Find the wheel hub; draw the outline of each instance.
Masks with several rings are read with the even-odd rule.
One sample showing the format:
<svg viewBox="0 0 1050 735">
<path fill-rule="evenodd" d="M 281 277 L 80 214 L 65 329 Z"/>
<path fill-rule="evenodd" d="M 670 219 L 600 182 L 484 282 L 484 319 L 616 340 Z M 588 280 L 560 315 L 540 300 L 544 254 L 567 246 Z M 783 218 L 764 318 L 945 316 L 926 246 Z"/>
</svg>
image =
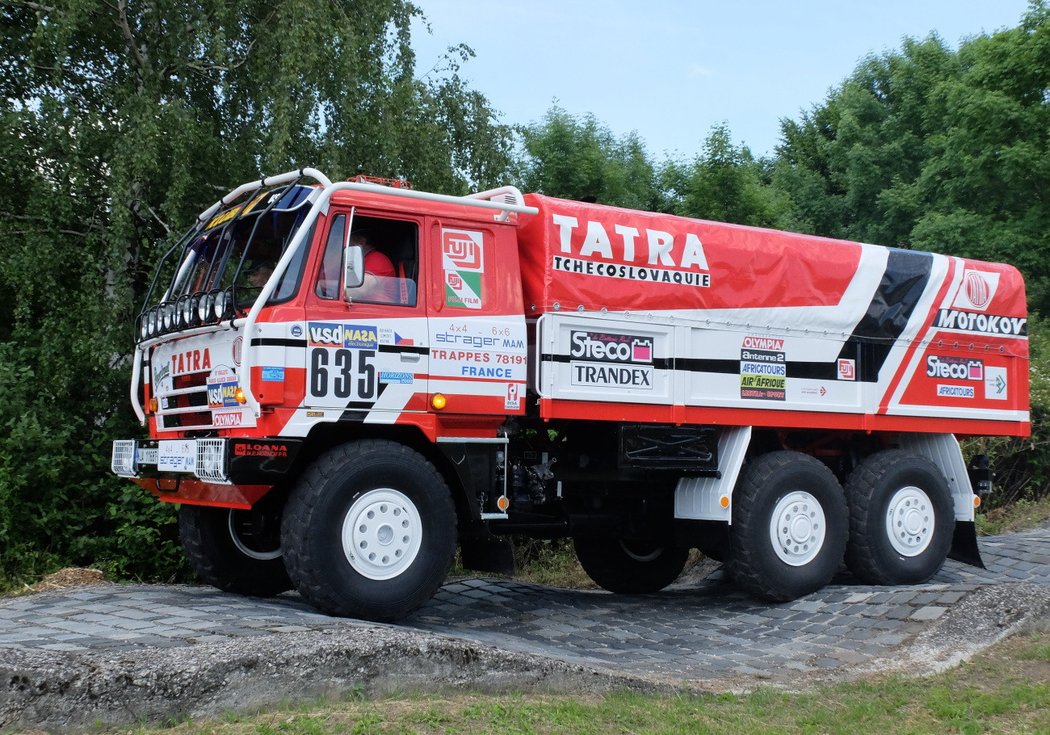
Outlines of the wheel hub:
<svg viewBox="0 0 1050 735">
<path fill-rule="evenodd" d="M 380 488 L 362 494 L 351 506 L 344 520 L 342 532 L 343 552 L 354 570 L 371 580 L 384 580 L 398 576 L 411 566 L 420 549 L 422 537 L 422 525 L 419 513 L 412 501 L 402 493 L 391 488 Z"/>
<path fill-rule="evenodd" d="M 228 525 L 231 541 L 238 550 L 247 557 L 260 561 L 266 561 L 276 559 L 282 556 L 279 534 L 279 523 L 269 523 L 267 518 L 259 511 L 254 509 L 250 511 L 230 510 L 228 516 Z"/>
<path fill-rule="evenodd" d="M 774 551 L 781 560 L 790 566 L 802 566 L 812 561 L 823 547 L 826 532 L 825 527 L 825 516 L 822 507 L 816 497 L 806 491 L 795 491 L 780 499 L 771 515 L 769 532 Z"/>
<path fill-rule="evenodd" d="M 888 506 L 886 518 L 886 532 L 893 548 L 903 556 L 912 557 L 919 555 L 928 547 L 932 539 L 934 524 L 934 511 L 930 499 L 922 489 L 914 486 L 908 486 L 898 490 L 891 498 Z"/>
</svg>

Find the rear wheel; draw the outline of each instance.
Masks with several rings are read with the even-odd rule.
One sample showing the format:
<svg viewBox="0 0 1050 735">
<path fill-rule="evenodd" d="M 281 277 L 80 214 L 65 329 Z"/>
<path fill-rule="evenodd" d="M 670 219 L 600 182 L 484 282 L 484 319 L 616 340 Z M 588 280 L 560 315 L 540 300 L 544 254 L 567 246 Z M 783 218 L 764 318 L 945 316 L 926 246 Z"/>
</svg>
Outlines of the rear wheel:
<svg viewBox="0 0 1050 735">
<path fill-rule="evenodd" d="M 292 586 L 283 562 L 280 540 L 280 512 L 265 499 L 251 510 L 237 510 L 184 505 L 179 509 L 179 529 L 181 542 L 191 565 L 201 579 L 222 590 L 246 595 L 263 597 L 276 595 L 287 590 Z"/>
<path fill-rule="evenodd" d="M 574 542 L 575 551 L 583 569 L 596 584 L 611 592 L 625 594 L 641 594 L 659 591 L 674 581 L 682 573 L 688 557 L 688 550 L 647 542 L 631 541 L 605 537 L 575 537 Z"/>
<path fill-rule="evenodd" d="M 309 603 L 328 614 L 390 622 L 402 618 L 428 600 L 444 580 L 452 563 L 456 539 L 456 517 L 450 491 L 433 465 L 416 452 L 392 441 L 360 441 L 338 447 L 319 458 L 305 473 L 289 497 L 282 530 L 288 570 L 300 593 Z"/>
<path fill-rule="evenodd" d="M 951 547 L 954 525 L 953 505 L 946 480 L 936 466 L 926 458 L 899 450 L 889 450 L 869 456 L 852 474 L 847 484 L 847 494 L 850 510 L 850 539 L 846 557 L 849 568 L 860 580 L 875 584 L 917 584 L 928 580 L 941 568 Z"/>
<path fill-rule="evenodd" d="M 740 587 L 760 598 L 773 601 L 791 600 L 821 588 L 831 580 L 842 561 L 847 539 L 847 506 L 842 490 L 834 476 L 826 466 L 812 457 L 797 452 L 777 451 L 759 457 L 745 466 L 733 498 L 733 524 L 730 530 L 729 572 Z"/>
</svg>

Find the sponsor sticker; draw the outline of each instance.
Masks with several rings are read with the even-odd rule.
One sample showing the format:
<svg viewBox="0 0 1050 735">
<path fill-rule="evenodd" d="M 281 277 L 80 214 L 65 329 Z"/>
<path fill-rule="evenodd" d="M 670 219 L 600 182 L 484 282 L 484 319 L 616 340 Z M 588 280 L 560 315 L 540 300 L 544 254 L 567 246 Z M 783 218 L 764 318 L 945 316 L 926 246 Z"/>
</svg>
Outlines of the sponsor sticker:
<svg viewBox="0 0 1050 735">
<path fill-rule="evenodd" d="M 642 364 L 653 362 L 653 338 L 649 336 L 582 331 L 571 331 L 570 336 L 570 357 L 579 359 L 604 362 Z"/>
<path fill-rule="evenodd" d="M 855 360 L 851 359 L 839 359 L 837 363 L 838 379 L 846 381 L 856 381 L 856 371 Z"/>
<path fill-rule="evenodd" d="M 970 312 L 951 309 L 940 309 L 934 326 L 940 329 L 990 335 L 1017 336 L 1027 336 L 1027 319 L 1022 317 L 1011 317 Z"/>
<path fill-rule="evenodd" d="M 235 443 L 233 454 L 238 457 L 288 458 L 288 448 L 285 444 L 270 442 L 246 442 L 244 443 Z"/>
<path fill-rule="evenodd" d="M 297 338 L 303 336 L 303 328 L 300 324 L 295 324 L 291 326 L 290 331 L 291 336 Z"/>
<path fill-rule="evenodd" d="M 520 409 L 520 385 L 515 383 L 508 383 L 505 396 L 505 410 L 509 410 L 516 411 Z"/>
<path fill-rule="evenodd" d="M 308 345 L 312 347 L 323 347 L 365 349 L 377 349 L 379 342 L 378 328 L 371 325 L 348 324 L 325 322 L 308 322 Z"/>
<path fill-rule="evenodd" d="M 985 371 L 985 398 L 991 400 L 1007 400 L 1008 396 L 1008 376 L 1007 369 L 1003 367 L 987 367 Z"/>
<path fill-rule="evenodd" d="M 262 369 L 262 380 L 265 382 L 283 382 L 285 378 L 285 367 L 265 366 Z"/>
<path fill-rule="evenodd" d="M 980 382 L 984 380 L 984 365 L 982 360 L 933 355 L 928 355 L 926 360 L 927 368 L 926 375 L 932 378 L 951 379 Z"/>
<path fill-rule="evenodd" d="M 238 386 L 238 379 L 236 373 L 224 366 L 218 366 L 209 374 L 206 385 L 209 408 L 236 407 L 240 405 L 236 398 L 236 393 Z"/>
<path fill-rule="evenodd" d="M 154 384 L 161 385 L 171 375 L 171 368 L 170 363 L 165 362 L 155 366 L 154 373 Z"/>
<path fill-rule="evenodd" d="M 242 424 L 242 414 L 239 410 L 235 412 L 217 412 L 213 414 L 213 425 L 220 428 L 238 426 Z"/>
<path fill-rule="evenodd" d="M 654 369 L 650 366 L 619 366 L 607 364 L 594 364 L 571 362 L 570 366 L 571 374 L 571 384 L 577 386 L 598 386 L 608 388 L 625 388 L 649 391 L 653 390 L 653 381 Z"/>
<path fill-rule="evenodd" d="M 965 385 L 957 385 L 937 384 L 937 397 L 958 398 L 971 399 L 975 397 L 975 390 L 973 386 Z"/>
<path fill-rule="evenodd" d="M 155 465 L 158 463 L 159 455 L 159 450 L 155 447 L 139 447 L 136 452 L 136 459 L 139 464 L 148 464 Z"/>
<path fill-rule="evenodd" d="M 484 236 L 483 232 L 443 228 L 441 232 L 442 254 L 446 301 L 446 305 L 471 309 L 481 309 L 483 305 L 483 276 L 485 271 Z"/>
<path fill-rule="evenodd" d="M 956 308 L 975 311 L 985 311 L 994 298 L 998 287 L 1000 273 L 966 269 L 961 284 L 952 305 Z"/>
<path fill-rule="evenodd" d="M 380 383 L 391 384 L 414 384 L 414 375 L 409 372 L 385 371 L 380 371 Z"/>
<path fill-rule="evenodd" d="M 740 357 L 740 398 L 745 399 L 786 401 L 786 357 L 783 338 L 748 336 L 742 341 Z"/>
<path fill-rule="evenodd" d="M 236 393 L 238 386 L 238 379 L 236 374 L 224 365 L 215 368 L 207 378 L 207 394 L 209 408 L 236 407 L 240 405 L 236 399 Z"/>
</svg>

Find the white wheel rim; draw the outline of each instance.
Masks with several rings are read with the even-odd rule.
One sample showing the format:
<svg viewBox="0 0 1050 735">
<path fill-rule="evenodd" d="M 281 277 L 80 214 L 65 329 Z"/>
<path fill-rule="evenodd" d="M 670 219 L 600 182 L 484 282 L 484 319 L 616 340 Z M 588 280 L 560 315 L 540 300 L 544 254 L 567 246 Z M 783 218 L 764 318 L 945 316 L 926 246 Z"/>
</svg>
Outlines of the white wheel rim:
<svg viewBox="0 0 1050 735">
<path fill-rule="evenodd" d="M 782 498 L 775 507 L 770 519 L 769 535 L 775 552 L 779 559 L 790 566 L 802 566 L 812 561 L 822 549 L 826 534 L 825 514 L 820 503 L 812 494 L 802 491 L 794 491 Z"/>
<path fill-rule="evenodd" d="M 282 554 L 282 550 L 279 545 L 275 550 L 265 551 L 261 551 L 252 549 L 245 544 L 240 537 L 237 531 L 234 520 L 234 510 L 230 510 L 228 514 L 228 528 L 232 542 L 239 552 L 252 559 L 262 561 L 267 561 L 279 558 Z"/>
<path fill-rule="evenodd" d="M 926 550 L 932 539 L 935 521 L 935 512 L 929 497 L 922 489 L 914 486 L 908 486 L 898 490 L 890 499 L 886 516 L 886 531 L 891 544 L 895 550 L 903 556 L 914 557 Z"/>
<path fill-rule="evenodd" d="M 341 536 L 344 554 L 354 570 L 369 580 L 386 580 L 398 576 L 411 566 L 421 548 L 422 534 L 421 517 L 413 502 L 404 494 L 391 488 L 379 488 L 365 493 L 355 501 L 344 518 Z"/>
</svg>

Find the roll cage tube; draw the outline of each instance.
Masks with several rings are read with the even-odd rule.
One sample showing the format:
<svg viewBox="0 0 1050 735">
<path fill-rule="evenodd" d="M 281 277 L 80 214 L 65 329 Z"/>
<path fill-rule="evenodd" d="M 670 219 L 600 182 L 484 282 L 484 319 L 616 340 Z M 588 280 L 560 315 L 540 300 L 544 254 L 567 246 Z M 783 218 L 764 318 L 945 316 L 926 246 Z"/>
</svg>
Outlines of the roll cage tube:
<svg viewBox="0 0 1050 735">
<path fill-rule="evenodd" d="M 220 208 L 232 203 L 244 195 L 261 189 L 296 182 L 304 178 L 312 178 L 326 188 L 333 184 L 326 175 L 314 168 L 303 168 L 245 183 L 231 191 L 198 215 L 195 223 L 162 256 L 147 290 L 146 303 L 149 304 L 163 269 L 162 264 L 179 250 L 183 251 L 199 236 L 205 225 Z M 130 398 L 133 410 L 141 425 L 146 424 L 146 416 L 141 402 L 140 387 L 145 351 L 166 335 L 148 340 L 139 340 L 138 335 L 138 323 L 136 323 L 136 342 L 132 363 L 132 375 L 130 383 Z M 192 255 L 183 259 L 165 290 L 161 302 L 168 301 L 174 288 L 183 281 L 197 264 L 198 257 Z"/>
</svg>

